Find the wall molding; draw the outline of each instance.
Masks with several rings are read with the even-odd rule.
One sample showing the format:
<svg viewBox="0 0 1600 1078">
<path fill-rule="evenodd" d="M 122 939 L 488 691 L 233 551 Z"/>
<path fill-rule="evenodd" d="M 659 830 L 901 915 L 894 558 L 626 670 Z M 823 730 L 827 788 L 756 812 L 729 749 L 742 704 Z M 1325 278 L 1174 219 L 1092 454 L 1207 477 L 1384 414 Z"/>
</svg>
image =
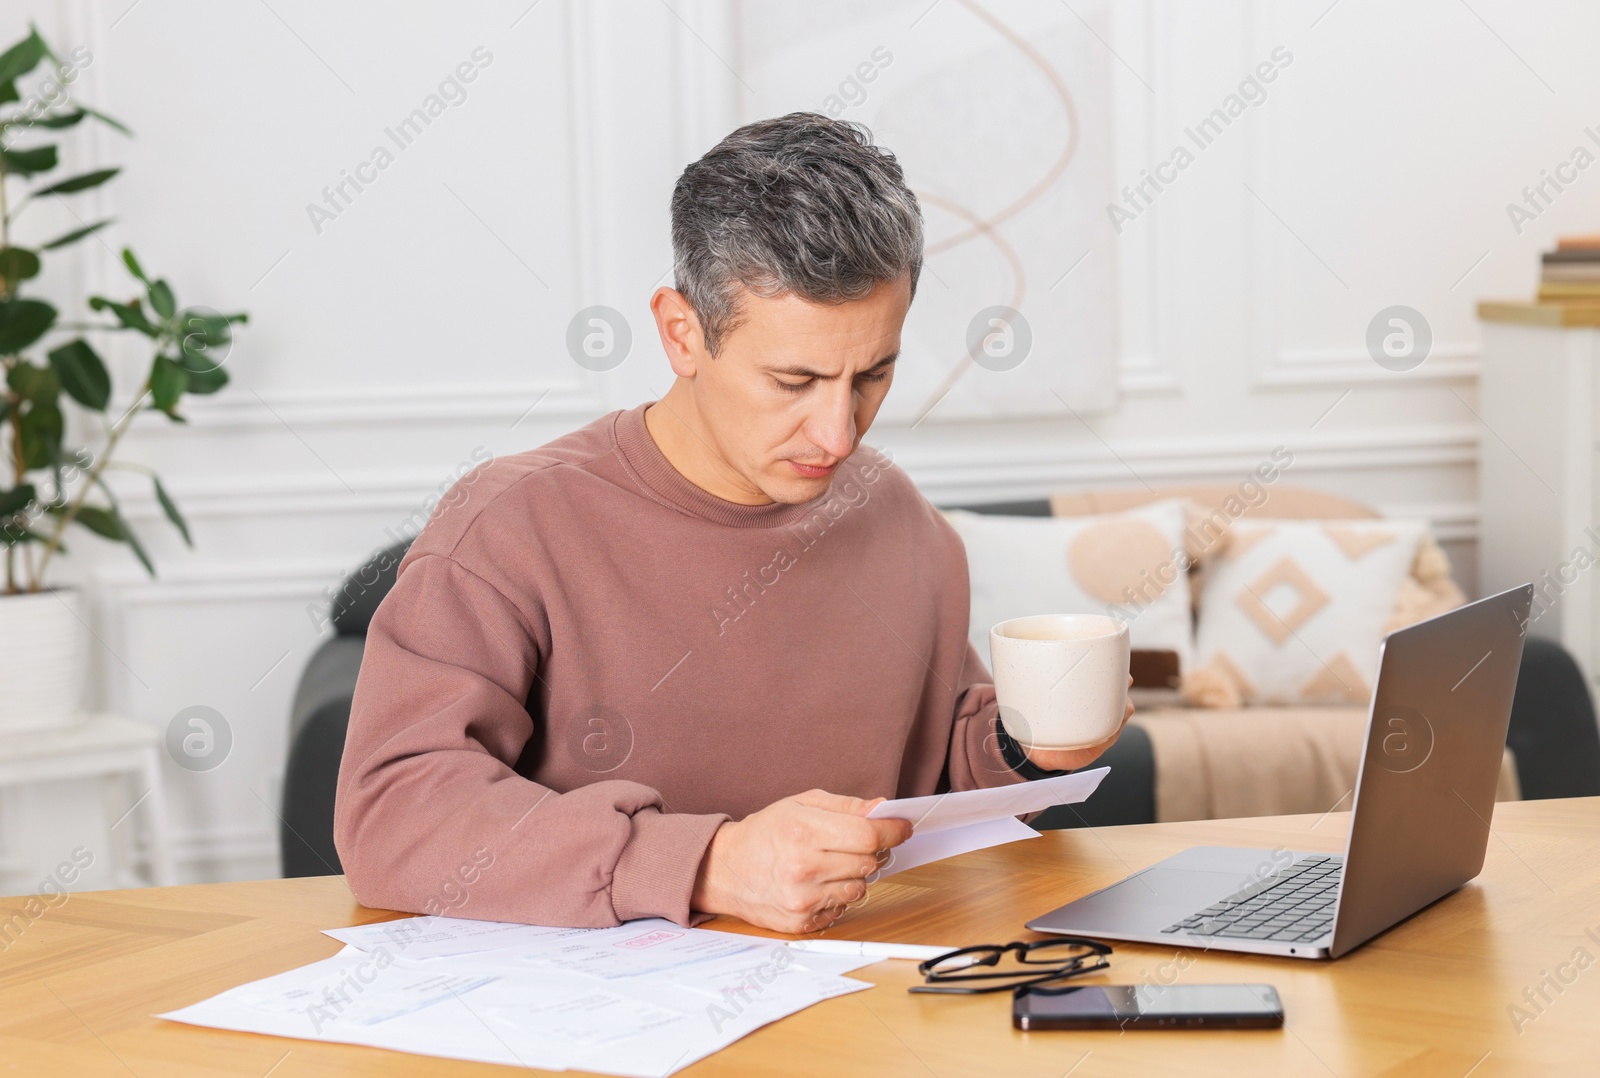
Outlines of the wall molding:
<svg viewBox="0 0 1600 1078">
<path fill-rule="evenodd" d="M 1420 467 L 1476 466 L 1480 432 L 1471 424 L 1398 431 L 1283 432 L 1242 437 L 1170 440 L 1113 440 L 1114 457 L 1101 445 L 1004 449 L 965 454 L 905 451 L 897 459 L 930 498 L 937 501 L 949 490 L 980 491 L 995 499 L 1019 490 L 1047 491 L 1064 485 L 1126 482 L 1189 481 L 1206 477 L 1242 477 L 1263 461 L 1274 446 L 1286 445 L 1295 456 L 1290 474 L 1406 469 Z"/>
<path fill-rule="evenodd" d="M 1112 439 L 1115 458 L 1098 442 L 1077 445 L 1007 446 L 978 445 L 962 451 L 907 449 L 899 460 L 935 502 L 947 489 L 992 489 L 1124 481 L 1187 480 L 1205 476 L 1242 475 L 1256 466 L 1275 445 L 1286 445 L 1295 455 L 1294 471 L 1375 470 L 1446 466 L 1476 466 L 1480 433 L 1475 425 L 1463 424 L 1376 432 L 1369 429 L 1318 433 L 1285 431 L 1239 437 Z M 410 515 L 454 476 L 453 468 L 406 469 L 346 476 L 357 488 L 353 494 L 337 478 L 318 471 L 169 485 L 187 517 L 194 519 L 248 519 L 294 515 Z M 123 495 L 124 511 L 133 522 L 153 522 L 163 515 L 152 494 L 140 486 Z M 885 432 L 904 433 L 899 424 L 884 427 Z"/>
<path fill-rule="evenodd" d="M 1145 358 L 1134 362 L 1125 361 L 1119 366 L 1117 377 L 1119 392 L 1124 395 L 1145 396 L 1179 395 L 1184 388 L 1174 372 L 1152 359 Z"/>
<path fill-rule="evenodd" d="M 595 386 L 575 381 L 355 387 L 258 393 L 235 385 L 218 397 L 185 400 L 183 410 L 190 428 L 230 431 L 287 427 L 391 427 L 398 422 L 443 424 L 492 420 L 514 422 L 525 416 L 531 422 L 554 419 L 592 418 L 610 410 Z M 136 432 L 139 437 L 161 436 L 179 428 L 176 423 L 142 422 Z"/>
<path fill-rule="evenodd" d="M 455 470 L 443 467 L 435 469 L 411 469 L 374 473 L 344 473 L 355 488 L 353 492 L 328 473 L 300 473 L 239 480 L 231 483 L 170 481 L 166 483 L 187 519 L 245 519 L 265 517 L 385 514 L 405 519 L 422 510 L 427 497 L 436 497 L 455 480 Z M 137 523 L 166 519 L 152 493 L 141 483 L 120 495 L 126 518 Z"/>
<path fill-rule="evenodd" d="M 352 561 L 333 559 L 321 562 L 250 558 L 198 563 L 161 563 L 161 577 L 152 579 L 135 564 L 97 565 L 90 573 L 90 582 L 122 608 L 131 609 L 198 603 L 239 602 L 321 599 L 325 588 L 335 587 L 367 555 L 365 551 Z"/>
<path fill-rule="evenodd" d="M 1113 440 L 1114 457 L 1102 444 L 986 447 L 962 452 L 914 447 L 893 454 L 927 497 L 938 504 L 1035 497 L 1071 487 L 1237 480 L 1252 472 L 1278 444 L 1295 454 L 1287 475 L 1312 477 L 1341 472 L 1401 472 L 1421 468 L 1476 468 L 1481 437 L 1475 424 L 1392 431 L 1280 432 L 1277 437 Z M 392 472 L 352 495 L 331 478 L 314 473 L 181 488 L 174 493 L 191 519 L 248 520 L 298 515 L 383 518 L 389 526 L 418 512 L 448 471 Z M 150 581 L 132 562 L 96 567 L 92 575 L 131 603 L 281 599 L 317 596 L 374 549 L 392 541 L 388 531 L 374 532 L 366 545 L 343 558 L 188 561 L 163 561 L 160 580 Z M 1463 535 L 1476 533 L 1476 518 L 1463 503 L 1428 504 L 1429 519 L 1450 519 Z M 153 523 L 162 513 L 149 493 L 124 497 L 125 513 L 136 523 Z"/>
<path fill-rule="evenodd" d="M 1395 372 L 1379 366 L 1365 349 L 1317 349 L 1281 350 L 1258 371 L 1254 386 L 1260 388 L 1338 388 L 1356 385 L 1381 385 L 1387 388 L 1399 388 L 1410 385 L 1476 381 L 1480 368 L 1481 349 L 1475 343 L 1436 346 L 1419 366 L 1409 371 Z"/>
<path fill-rule="evenodd" d="M 1437 502 L 1383 502 L 1373 506 L 1383 517 L 1395 519 L 1423 519 L 1428 521 L 1435 538 L 1442 543 L 1475 543 L 1479 535 L 1481 516 L 1479 504 L 1475 501 Z"/>
<path fill-rule="evenodd" d="M 275 825 L 267 828 L 214 828 L 176 831 L 172 837 L 172 854 L 175 865 L 213 869 L 217 866 L 234 866 L 254 869 L 261 860 L 271 863 L 275 875 L 281 862 L 281 856 L 278 830 Z M 219 878 L 228 879 L 237 878 L 232 873 L 222 872 Z M 200 873 L 210 879 L 218 874 L 214 872 Z M 142 856 L 146 851 L 140 849 L 137 853 Z"/>
</svg>

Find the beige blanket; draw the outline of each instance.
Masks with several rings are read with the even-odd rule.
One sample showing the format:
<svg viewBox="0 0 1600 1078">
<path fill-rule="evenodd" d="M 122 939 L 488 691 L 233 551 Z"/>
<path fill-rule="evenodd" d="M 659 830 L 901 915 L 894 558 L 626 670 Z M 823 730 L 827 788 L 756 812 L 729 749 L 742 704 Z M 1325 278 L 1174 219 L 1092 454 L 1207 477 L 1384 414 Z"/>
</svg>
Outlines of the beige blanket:
<svg viewBox="0 0 1600 1078">
<path fill-rule="evenodd" d="M 1324 812 L 1349 809 L 1361 756 L 1367 718 L 1365 707 L 1253 708 L 1212 710 L 1172 708 L 1139 711 L 1132 720 L 1149 733 L 1154 757 L 1156 816 L 1158 822 Z M 1520 799 L 1512 753 L 1504 750 L 1495 800 Z"/>
</svg>

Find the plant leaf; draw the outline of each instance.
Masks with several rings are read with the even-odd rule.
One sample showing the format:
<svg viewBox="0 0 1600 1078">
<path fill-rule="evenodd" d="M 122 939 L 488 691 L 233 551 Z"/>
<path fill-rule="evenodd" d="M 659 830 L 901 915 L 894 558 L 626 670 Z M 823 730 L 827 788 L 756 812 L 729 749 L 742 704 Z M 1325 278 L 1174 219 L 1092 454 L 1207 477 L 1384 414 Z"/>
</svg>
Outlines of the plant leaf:
<svg viewBox="0 0 1600 1078">
<path fill-rule="evenodd" d="M 207 348 L 227 344 L 232 338 L 230 317 L 204 313 L 200 310 L 191 308 L 185 311 L 180 324 L 184 332 L 180 345 L 186 351 L 202 355 Z"/>
<path fill-rule="evenodd" d="M 163 279 L 152 282 L 147 289 L 152 309 L 163 319 L 171 319 L 176 312 L 175 299 L 169 284 Z"/>
<path fill-rule="evenodd" d="M 94 506 L 85 505 L 81 507 L 74 518 L 74 522 L 83 525 L 96 534 L 115 541 L 123 541 L 123 532 L 117 516 L 113 511 Z"/>
<path fill-rule="evenodd" d="M 116 538 L 127 543 L 152 578 L 157 575 L 152 562 L 136 535 L 126 522 L 120 511 L 120 506 L 108 484 L 102 478 L 96 482 L 111 505 L 107 515 L 120 534 L 107 538 Z"/>
<path fill-rule="evenodd" d="M 124 539 L 150 576 L 154 579 L 157 575 L 152 561 L 136 534 L 122 519 L 119 513 L 117 518 L 123 529 Z"/>
<path fill-rule="evenodd" d="M 31 193 L 30 197 L 35 198 L 52 194 L 69 194 L 92 188 L 105 182 L 118 174 L 121 168 L 113 167 L 78 175 L 48 186 Z"/>
<path fill-rule="evenodd" d="M 187 525 L 176 505 L 157 477 L 152 476 L 156 497 L 167 517 L 179 531 L 186 545 L 193 549 L 193 542 Z"/>
<path fill-rule="evenodd" d="M 48 353 L 51 366 L 59 380 L 62 389 L 78 403 L 96 411 L 104 411 L 110 401 L 111 389 L 110 376 L 103 362 L 87 342 L 80 338 L 69 342 Z"/>
<path fill-rule="evenodd" d="M 123 328 L 133 329 L 153 338 L 157 336 L 159 332 L 153 324 L 149 322 L 136 300 L 129 304 L 122 304 L 97 296 L 91 296 L 88 301 L 90 308 L 97 311 L 109 309 L 114 313 Z"/>
<path fill-rule="evenodd" d="M 133 275 L 142 282 L 148 285 L 149 281 L 136 257 L 130 248 L 124 248 L 122 252 L 122 260 Z"/>
<path fill-rule="evenodd" d="M 52 369 L 34 364 L 26 360 L 13 364 L 6 377 L 7 386 L 22 400 L 36 404 L 54 404 L 59 393 L 59 382 Z"/>
<path fill-rule="evenodd" d="M 63 235 L 41 246 L 40 250 L 51 250 L 66 246 L 91 234 L 112 223 L 114 219 L 106 219 Z"/>
<path fill-rule="evenodd" d="M 0 355 L 15 355 L 42 337 L 56 319 L 56 309 L 43 301 L 13 297 L 0 303 Z"/>
<path fill-rule="evenodd" d="M 6 491 L 0 491 L 0 518 L 10 517 L 19 513 L 34 501 L 36 497 L 36 490 L 32 484 L 23 483 Z"/>
<path fill-rule="evenodd" d="M 0 150 L 0 155 L 9 171 L 20 176 L 29 176 L 55 168 L 58 162 L 57 149 L 53 144 L 25 149 L 10 149 Z M 49 192 L 43 190 L 40 194 Z"/>
<path fill-rule="evenodd" d="M 125 135 L 131 136 L 132 132 L 127 126 L 99 110 L 86 106 L 80 106 L 82 112 L 98 120 Z"/>
<path fill-rule="evenodd" d="M 20 127 L 40 127 L 50 129 L 62 129 L 71 127 L 82 121 L 89 114 L 81 108 L 66 112 L 44 115 L 31 119 L 21 119 L 14 122 Z"/>
<path fill-rule="evenodd" d="M 163 355 L 157 355 L 153 361 L 149 379 L 152 402 L 152 407 L 170 415 L 187 387 L 189 375 L 187 371 L 172 359 Z"/>
<path fill-rule="evenodd" d="M 210 395 L 222 389 L 230 380 L 228 372 L 218 365 L 213 364 L 209 359 L 203 360 L 199 370 L 192 366 L 192 359 L 186 354 L 179 362 L 187 372 L 187 381 L 186 392 L 195 395 Z"/>
<path fill-rule="evenodd" d="M 13 523 L 0 524 L 0 546 L 11 546 L 26 542 L 46 542 L 45 538 L 38 533 L 29 529 Z M 58 543 L 57 548 L 60 552 L 65 553 L 67 549 L 65 543 Z"/>
<path fill-rule="evenodd" d="M 27 73 L 49 54 L 49 48 L 35 29 L 31 27 L 29 36 L 10 48 L 0 55 L 0 83 L 9 83 L 18 77 Z"/>
<path fill-rule="evenodd" d="M 20 96 L 18 92 L 14 81 L 7 81 L 0 84 L 0 104 L 4 104 L 20 100 Z"/>
<path fill-rule="evenodd" d="M 40 262 L 35 252 L 21 247 L 0 247 L 0 278 L 4 278 L 7 292 L 13 292 L 17 282 L 37 276 L 40 269 Z"/>
<path fill-rule="evenodd" d="M 55 403 L 43 404 L 36 403 L 17 419 L 16 430 L 22 444 L 23 465 L 26 470 L 48 468 L 58 454 L 63 435 L 64 425 L 61 411 Z"/>
</svg>

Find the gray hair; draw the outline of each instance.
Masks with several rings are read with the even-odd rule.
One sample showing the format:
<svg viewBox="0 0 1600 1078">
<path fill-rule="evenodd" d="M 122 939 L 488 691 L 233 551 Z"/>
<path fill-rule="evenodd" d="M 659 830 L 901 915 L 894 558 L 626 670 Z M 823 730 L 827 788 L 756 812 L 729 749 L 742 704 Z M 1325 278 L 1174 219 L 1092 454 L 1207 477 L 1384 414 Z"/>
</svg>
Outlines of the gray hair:
<svg viewBox="0 0 1600 1078">
<path fill-rule="evenodd" d="M 833 304 L 863 298 L 880 282 L 895 280 L 908 273 L 913 297 L 922 265 L 923 229 L 921 210 L 893 154 L 874 145 L 865 126 L 811 112 L 797 112 L 741 126 L 684 171 L 672 191 L 671 214 L 675 285 L 697 313 L 708 352 L 714 355 L 722 337 L 738 325 L 737 287 L 767 298 L 791 292 L 811 302 Z"/>
</svg>

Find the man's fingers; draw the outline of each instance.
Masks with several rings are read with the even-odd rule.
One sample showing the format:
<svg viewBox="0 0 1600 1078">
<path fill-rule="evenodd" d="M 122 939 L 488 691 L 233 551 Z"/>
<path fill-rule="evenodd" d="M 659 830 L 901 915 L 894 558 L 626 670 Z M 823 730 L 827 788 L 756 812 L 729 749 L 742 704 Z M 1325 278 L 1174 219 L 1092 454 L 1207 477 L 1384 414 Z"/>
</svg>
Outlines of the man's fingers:
<svg viewBox="0 0 1600 1078">
<path fill-rule="evenodd" d="M 845 907 L 861 901 L 865 897 L 867 890 L 867 882 L 858 879 L 834 882 L 827 885 L 820 890 L 819 909 L 834 911 L 838 914 L 842 914 Z"/>
<path fill-rule="evenodd" d="M 835 794 L 818 789 L 813 789 L 795 796 L 795 800 L 800 804 L 827 811 L 856 816 L 863 816 L 883 798 L 870 800 L 844 795 Z"/>
<path fill-rule="evenodd" d="M 835 906 L 806 916 L 799 924 L 798 928 L 782 927 L 778 930 L 802 933 L 822 932 L 831 927 L 843 916 L 845 909 L 841 906 Z"/>
<path fill-rule="evenodd" d="M 909 821 L 891 818 L 872 820 L 840 813 L 817 813 L 813 818 L 818 848 L 838 853 L 872 855 L 877 851 L 897 846 L 911 836 L 912 828 Z"/>
<path fill-rule="evenodd" d="M 879 869 L 879 860 L 874 854 L 846 853 L 823 851 L 813 856 L 806 874 L 807 881 L 816 884 L 828 884 L 863 880 Z"/>
<path fill-rule="evenodd" d="M 884 798 L 864 799 L 835 794 L 820 790 L 811 790 L 795 796 L 795 802 L 827 814 L 814 817 L 823 849 L 847 853 L 869 853 L 899 845 L 912 835 L 912 826 L 909 821 L 892 818 L 869 820 L 864 818 L 875 806 L 883 802 Z"/>
<path fill-rule="evenodd" d="M 883 819 L 867 821 L 873 828 L 878 840 L 875 849 L 880 850 L 888 849 L 901 844 L 913 835 L 913 826 L 911 821 L 897 818 L 887 818 Z"/>
</svg>

